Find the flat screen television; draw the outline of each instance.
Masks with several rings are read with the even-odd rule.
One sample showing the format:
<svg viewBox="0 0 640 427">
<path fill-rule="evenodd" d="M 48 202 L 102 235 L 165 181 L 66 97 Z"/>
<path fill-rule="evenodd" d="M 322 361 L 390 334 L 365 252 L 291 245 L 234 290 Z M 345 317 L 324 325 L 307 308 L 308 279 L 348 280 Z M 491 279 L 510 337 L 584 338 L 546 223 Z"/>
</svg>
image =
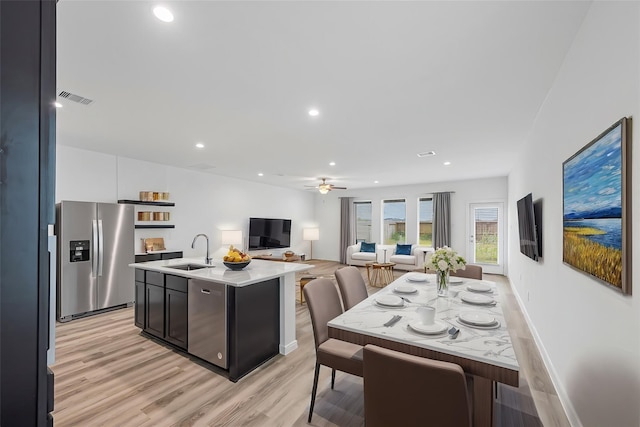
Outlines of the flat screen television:
<svg viewBox="0 0 640 427">
<path fill-rule="evenodd" d="M 542 256 L 541 233 L 541 224 L 538 223 L 541 221 L 541 201 L 537 202 L 535 207 L 534 205 L 531 192 L 517 202 L 517 206 L 519 233 L 520 252 L 532 259 L 537 261 Z M 536 215 L 536 210 L 538 211 Z"/>
<path fill-rule="evenodd" d="M 290 247 L 291 228 L 291 219 L 260 218 L 249 218 L 249 235 L 248 250 L 256 250 L 280 248 L 286 248 Z"/>
</svg>

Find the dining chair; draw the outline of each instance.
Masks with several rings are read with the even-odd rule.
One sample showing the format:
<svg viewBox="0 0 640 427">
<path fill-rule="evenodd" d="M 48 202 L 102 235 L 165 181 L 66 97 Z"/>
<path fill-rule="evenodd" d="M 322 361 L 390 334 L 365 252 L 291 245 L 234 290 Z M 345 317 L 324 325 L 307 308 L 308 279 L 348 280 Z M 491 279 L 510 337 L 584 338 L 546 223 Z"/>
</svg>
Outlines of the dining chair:
<svg viewBox="0 0 640 427">
<path fill-rule="evenodd" d="M 343 313 L 339 295 L 333 281 L 325 278 L 318 278 L 309 282 L 303 289 L 311 319 L 316 351 L 316 360 L 308 422 L 311 422 L 317 389 L 320 366 L 323 365 L 332 368 L 331 389 L 334 388 L 336 369 L 344 372 L 361 377 L 363 372 L 362 357 L 363 347 L 349 342 L 329 338 L 327 323 L 331 320 Z"/>
<path fill-rule="evenodd" d="M 464 372 L 460 366 L 452 363 L 433 360 L 367 344 L 364 348 L 364 397 L 365 423 L 366 427 L 403 426 L 417 426 L 462 427 L 471 425 L 470 401 Z"/>
<path fill-rule="evenodd" d="M 358 268 L 353 266 L 336 269 L 335 274 L 341 296 L 345 312 L 368 297 L 368 294 L 366 284 Z"/>
<path fill-rule="evenodd" d="M 461 269 L 450 273 L 450 276 L 462 277 L 467 278 L 482 280 L 482 267 L 477 265 L 467 264 L 464 270 Z"/>
</svg>

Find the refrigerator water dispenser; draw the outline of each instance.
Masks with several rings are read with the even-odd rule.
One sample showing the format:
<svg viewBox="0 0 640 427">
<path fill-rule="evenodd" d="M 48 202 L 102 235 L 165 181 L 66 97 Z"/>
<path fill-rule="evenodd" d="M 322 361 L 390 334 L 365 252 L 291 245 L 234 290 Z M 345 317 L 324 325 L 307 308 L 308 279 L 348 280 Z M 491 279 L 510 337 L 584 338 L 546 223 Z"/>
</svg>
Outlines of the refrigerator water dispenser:
<svg viewBox="0 0 640 427">
<path fill-rule="evenodd" d="M 89 261 L 90 259 L 89 253 L 90 249 L 90 240 L 71 240 L 69 244 L 70 258 L 70 262 L 74 262 Z"/>
</svg>

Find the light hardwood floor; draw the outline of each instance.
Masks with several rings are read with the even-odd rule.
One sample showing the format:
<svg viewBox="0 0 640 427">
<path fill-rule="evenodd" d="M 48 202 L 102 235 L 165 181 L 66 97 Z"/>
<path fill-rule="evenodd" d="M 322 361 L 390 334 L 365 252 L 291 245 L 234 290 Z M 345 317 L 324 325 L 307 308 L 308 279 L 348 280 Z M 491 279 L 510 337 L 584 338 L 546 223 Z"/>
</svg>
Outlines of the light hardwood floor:
<svg viewBox="0 0 640 427">
<path fill-rule="evenodd" d="M 55 395 L 54 421 L 57 427 L 74 426 L 306 426 L 315 358 L 312 331 L 306 305 L 297 304 L 297 336 L 299 348 L 287 356 L 277 356 L 237 383 L 233 383 L 198 361 L 156 341 L 143 337 L 133 323 L 133 307 L 56 325 Z M 501 386 L 495 406 L 496 424 L 503 427 L 532 426 L 569 426 L 568 422 L 539 354 L 505 277 L 485 275 L 486 279 L 496 281 L 501 289 L 507 322 L 521 369 L 521 385 L 517 388 Z M 322 368 L 312 426 L 364 426 L 362 380 L 344 373 L 337 373 L 335 390 L 329 389 L 330 369 Z M 339 263 L 313 260 L 314 269 L 297 277 L 310 274 L 331 278 Z M 369 288 L 370 293 L 377 292 L 377 288 Z M 405 272 L 395 272 L 397 277 Z"/>
</svg>

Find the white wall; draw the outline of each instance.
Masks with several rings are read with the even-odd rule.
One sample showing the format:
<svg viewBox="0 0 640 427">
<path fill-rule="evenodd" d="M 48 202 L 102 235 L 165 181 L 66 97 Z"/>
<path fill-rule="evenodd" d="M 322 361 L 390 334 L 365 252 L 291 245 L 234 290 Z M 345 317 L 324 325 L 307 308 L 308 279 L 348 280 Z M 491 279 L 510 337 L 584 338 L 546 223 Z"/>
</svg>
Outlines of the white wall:
<svg viewBox="0 0 640 427">
<path fill-rule="evenodd" d="M 563 264 L 562 259 L 562 165 L 564 161 L 623 116 L 634 116 L 633 190 L 633 266 L 640 266 L 640 202 L 640 158 L 638 149 L 640 137 L 640 66 L 640 8 L 638 2 L 595 2 L 591 7 L 541 110 L 519 160 L 509 176 L 509 261 L 510 279 L 522 303 L 535 336 L 573 425 L 623 427 L 640 425 L 640 279 L 640 271 L 636 269 L 633 282 L 634 296 L 626 296 Z M 516 201 L 531 191 L 535 199 L 543 198 L 543 261 L 536 263 L 519 253 Z"/>
<path fill-rule="evenodd" d="M 372 241 L 381 243 L 381 210 L 382 200 L 389 199 L 406 199 L 406 234 L 408 243 L 416 243 L 418 232 L 418 199 L 422 197 L 428 197 L 434 192 L 452 191 L 451 200 L 451 224 L 452 230 L 451 237 L 452 241 L 451 246 L 462 254 L 466 254 L 467 238 L 468 204 L 474 202 L 507 202 L 507 177 L 502 177 L 425 184 L 340 191 L 333 191 L 326 195 L 317 195 L 315 209 L 320 231 L 320 240 L 314 243 L 314 256 L 318 258 L 339 261 L 340 247 L 340 197 L 354 197 L 356 201 L 372 201 Z"/>
<path fill-rule="evenodd" d="M 220 230 L 242 230 L 246 248 L 249 217 L 287 218 L 292 220 L 291 248 L 297 252 L 308 252 L 308 242 L 302 241 L 302 228 L 317 225 L 313 219 L 314 194 L 310 192 L 286 189 L 217 175 L 83 150 L 62 145 L 64 140 L 57 145 L 56 200 L 73 200 L 109 202 L 115 203 L 119 199 L 139 199 L 139 191 L 169 191 L 171 200 L 177 205 L 172 208 L 138 206 L 137 210 L 159 210 L 171 212 L 171 224 L 175 224 L 175 229 L 145 230 L 136 230 L 135 249 L 139 253 L 141 238 L 164 237 L 167 249 L 183 250 L 186 256 L 205 256 L 205 241 L 197 241 L 195 250 L 190 247 L 193 237 L 199 233 L 205 233 L 210 237 L 211 250 L 217 257 L 227 250 L 220 247 Z"/>
</svg>

